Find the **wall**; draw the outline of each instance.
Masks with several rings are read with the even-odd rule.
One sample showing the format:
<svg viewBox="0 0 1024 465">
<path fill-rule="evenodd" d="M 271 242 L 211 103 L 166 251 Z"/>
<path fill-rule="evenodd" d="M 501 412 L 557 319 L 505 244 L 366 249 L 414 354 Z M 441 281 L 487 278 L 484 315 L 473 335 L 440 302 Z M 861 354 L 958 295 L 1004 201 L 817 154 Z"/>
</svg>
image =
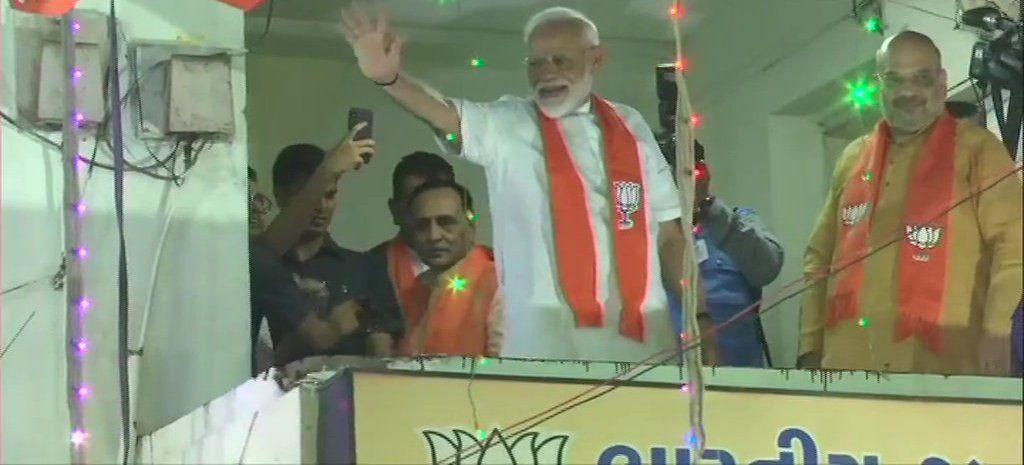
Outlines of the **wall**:
<svg viewBox="0 0 1024 465">
<path fill-rule="evenodd" d="M 299 42 L 294 44 L 268 43 L 269 53 L 258 47 L 248 60 L 250 145 L 252 149 L 252 163 L 259 173 L 261 188 L 270 193 L 273 160 L 280 149 L 292 143 L 307 141 L 326 147 L 336 144 L 347 132 L 347 113 L 350 107 L 367 107 L 375 112 L 374 136 L 378 143 L 378 154 L 369 166 L 344 178 L 341 183 L 341 204 L 332 226 L 332 235 L 344 246 L 364 251 L 396 233 L 385 203 L 391 194 L 390 175 L 401 156 L 416 150 L 438 151 L 426 125 L 403 111 L 382 91 L 359 74 L 347 45 L 337 41 L 320 45 L 334 51 L 334 57 Z M 529 91 L 520 61 L 526 53 L 519 34 L 445 31 L 452 43 L 469 45 L 410 44 L 406 69 L 446 95 L 483 101 L 493 100 L 504 94 L 527 95 Z M 657 130 L 657 101 L 654 89 L 654 66 L 672 53 L 669 43 L 609 40 L 605 45 L 609 47 L 610 61 L 598 84 L 598 90 L 612 100 L 626 103 L 640 110 Z M 482 168 L 460 160 L 450 160 L 455 167 L 458 179 L 470 189 L 481 215 L 478 238 L 490 244 L 491 229 L 485 179 Z M 488 67 L 481 69 L 467 67 L 468 58 L 477 55 L 487 58 Z M 271 36 L 267 42 L 280 40 Z"/>
<path fill-rule="evenodd" d="M 311 393 L 315 388 L 300 386 L 283 394 L 274 379 L 252 379 L 162 428 L 140 438 L 137 463 L 181 464 L 216 463 L 290 464 L 311 463 L 316 454 L 315 443 L 308 436 L 316 437 L 317 417 L 315 398 Z"/>
<path fill-rule="evenodd" d="M 145 312 L 149 309 L 143 356 L 135 360 L 133 408 L 140 433 L 157 428 L 241 383 L 248 376 L 248 291 L 245 191 L 246 123 L 242 115 L 245 102 L 244 60 L 235 58 L 232 72 L 237 133 L 233 142 L 215 144 L 203 153 L 181 188 L 129 172 L 125 180 L 125 230 L 128 255 L 131 344 L 140 343 Z M 5 348 L 26 319 L 24 331 L 5 354 L 2 367 L 2 463 L 61 463 L 69 460 L 64 294 L 40 282 L 2 296 L 2 337 Z M 54 275 L 62 249 L 61 156 L 4 122 L 2 129 L 2 289 Z M 92 251 L 84 272 L 85 290 L 96 304 L 87 319 L 86 333 L 92 342 L 84 374 L 94 393 L 85 410 L 89 439 L 88 460 L 108 464 L 119 460 L 120 421 L 116 353 L 116 281 L 117 247 L 111 173 L 97 169 L 83 185 L 88 209 L 83 236 Z M 179 41 L 237 49 L 243 45 L 242 12 L 214 0 L 178 0 L 174 2 L 118 0 L 117 12 L 128 40 Z M 3 4 L 3 110 L 14 116 L 15 51 L 21 41 L 13 27 L 27 16 Z M 81 0 L 79 8 L 108 12 L 108 3 L 102 0 Z M 129 159 L 141 161 L 144 150 L 128 135 Z M 86 136 L 82 150 L 91 150 L 91 138 Z M 105 150 L 99 150 L 99 160 L 111 160 Z"/>
</svg>

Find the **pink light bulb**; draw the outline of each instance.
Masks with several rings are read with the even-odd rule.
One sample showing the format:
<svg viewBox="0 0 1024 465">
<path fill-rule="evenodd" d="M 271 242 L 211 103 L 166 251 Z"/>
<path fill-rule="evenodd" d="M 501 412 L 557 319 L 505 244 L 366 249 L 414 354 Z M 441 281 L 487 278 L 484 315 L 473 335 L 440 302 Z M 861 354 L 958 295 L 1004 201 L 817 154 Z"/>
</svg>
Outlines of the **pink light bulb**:
<svg viewBox="0 0 1024 465">
<path fill-rule="evenodd" d="M 78 340 L 75 345 L 79 355 L 83 355 L 88 352 L 89 346 L 87 339 L 82 339 Z"/>
<path fill-rule="evenodd" d="M 71 437 L 71 442 L 77 447 L 81 446 L 85 444 L 89 436 L 88 432 L 80 429 L 77 429 L 72 432 Z"/>
<path fill-rule="evenodd" d="M 84 202 L 79 202 L 75 205 L 75 209 L 79 216 L 83 216 L 86 212 L 87 208 Z"/>
<path fill-rule="evenodd" d="M 690 394 L 691 390 L 690 386 L 689 385 L 684 383 L 683 385 L 682 383 L 680 390 L 685 394 Z"/>
<path fill-rule="evenodd" d="M 72 75 L 73 79 L 78 79 L 82 78 L 83 74 L 83 72 L 78 68 L 74 68 L 72 72 Z"/>
<path fill-rule="evenodd" d="M 76 156 L 75 163 L 76 169 L 80 171 L 84 171 L 88 166 L 88 164 L 84 158 L 80 154 L 77 158 Z"/>
<path fill-rule="evenodd" d="M 81 314 L 87 313 L 92 307 L 92 301 L 89 299 L 84 297 L 79 300 L 78 305 Z"/>
<path fill-rule="evenodd" d="M 692 114 L 689 120 L 691 128 L 700 128 L 703 124 L 703 116 L 698 114 Z"/>
<path fill-rule="evenodd" d="M 75 249 L 75 254 L 81 259 L 87 259 L 89 256 L 89 252 L 87 248 L 83 247 L 79 247 Z"/>
<path fill-rule="evenodd" d="M 73 118 L 76 125 L 76 126 L 80 127 L 84 125 L 85 121 L 85 115 L 81 112 L 75 112 Z"/>
<path fill-rule="evenodd" d="M 76 389 L 76 394 L 79 400 L 85 400 L 91 396 L 91 389 L 86 386 L 82 386 Z"/>
<path fill-rule="evenodd" d="M 75 33 L 79 32 L 81 29 L 81 25 L 79 21 L 76 20 L 72 22 L 72 32 Z"/>
</svg>

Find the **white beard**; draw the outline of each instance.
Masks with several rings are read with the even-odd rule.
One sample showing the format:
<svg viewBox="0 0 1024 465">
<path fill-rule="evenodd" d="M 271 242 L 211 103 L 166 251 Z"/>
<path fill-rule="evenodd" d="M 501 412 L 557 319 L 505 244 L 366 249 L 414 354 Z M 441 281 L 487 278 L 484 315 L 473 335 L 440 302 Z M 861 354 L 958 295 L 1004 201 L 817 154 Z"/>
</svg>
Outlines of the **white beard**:
<svg viewBox="0 0 1024 465">
<path fill-rule="evenodd" d="M 557 119 L 566 116 L 584 105 L 592 92 L 593 82 L 593 76 L 587 72 L 579 82 L 575 83 L 565 83 L 568 87 L 568 91 L 566 95 L 560 102 L 554 103 L 546 102 L 539 97 L 539 86 L 535 90 L 535 97 L 539 107 L 544 114 L 550 118 Z"/>
</svg>

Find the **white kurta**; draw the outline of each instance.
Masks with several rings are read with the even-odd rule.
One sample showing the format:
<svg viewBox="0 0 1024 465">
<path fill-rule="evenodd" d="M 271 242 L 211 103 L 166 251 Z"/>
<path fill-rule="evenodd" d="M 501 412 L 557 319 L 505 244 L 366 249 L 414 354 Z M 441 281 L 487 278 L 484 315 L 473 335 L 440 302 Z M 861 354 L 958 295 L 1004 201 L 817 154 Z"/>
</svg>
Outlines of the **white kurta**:
<svg viewBox="0 0 1024 465">
<path fill-rule="evenodd" d="M 606 306 L 603 328 L 577 328 L 573 312 L 566 303 L 559 282 L 543 140 L 532 100 L 506 96 L 494 102 L 482 103 L 452 100 L 461 116 L 462 157 L 485 168 L 493 226 L 495 255 L 505 301 L 506 335 L 502 355 L 509 357 L 619 361 L 639 361 L 657 352 L 674 346 L 678 337 L 673 331 L 657 253 L 658 223 L 680 218 L 681 210 L 670 167 L 663 157 L 651 131 L 639 112 L 622 104 L 612 104 L 637 139 L 645 173 L 650 244 L 653 255 L 650 263 L 645 342 L 641 343 L 623 336 L 619 333 L 619 322 L 622 309 L 614 260 L 612 228 L 614 220 L 604 160 L 602 133 L 596 115 L 591 112 L 589 103 L 576 112 L 560 119 L 568 148 L 585 184 L 598 244 L 601 300 Z"/>
</svg>

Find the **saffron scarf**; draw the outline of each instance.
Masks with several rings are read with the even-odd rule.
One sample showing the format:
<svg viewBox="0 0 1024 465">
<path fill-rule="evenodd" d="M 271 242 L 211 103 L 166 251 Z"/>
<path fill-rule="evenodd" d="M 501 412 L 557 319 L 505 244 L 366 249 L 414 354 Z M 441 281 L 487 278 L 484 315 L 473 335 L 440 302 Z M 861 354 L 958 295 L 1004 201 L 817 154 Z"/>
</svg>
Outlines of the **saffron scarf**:
<svg viewBox="0 0 1024 465">
<path fill-rule="evenodd" d="M 462 260 L 440 278 L 442 282 L 432 288 L 417 277 L 414 270 L 415 266 L 412 250 L 398 239 L 392 241 L 387 251 L 389 274 L 405 318 L 406 330 L 398 345 L 398 353 L 404 356 L 441 355 L 492 356 L 487 353 L 487 320 L 497 287 L 497 281 L 493 255 L 487 247 L 477 246 Z"/>
<path fill-rule="evenodd" d="M 934 218 L 954 201 L 955 162 L 954 156 L 956 120 L 948 114 L 943 114 L 937 121 L 918 158 L 908 191 L 903 214 L 904 236 L 899 246 L 898 269 L 898 316 L 894 339 L 898 342 L 913 336 L 920 338 L 934 353 L 941 353 L 943 348 L 940 323 L 945 304 L 951 240 L 949 213 Z M 891 129 L 884 120 L 877 125 L 873 134 L 864 143 L 857 166 L 844 187 L 840 202 L 839 229 L 837 236 L 837 252 L 833 259 L 833 271 L 847 267 L 839 276 L 829 306 L 827 325 L 832 328 L 841 321 L 858 317 L 861 303 L 860 294 L 865 279 L 864 260 L 859 260 L 870 252 L 868 240 L 885 170 L 888 164 L 887 155 L 891 139 Z"/>
<path fill-rule="evenodd" d="M 606 172 L 609 180 L 609 193 L 616 223 L 613 227 L 614 259 L 623 305 L 619 331 L 623 336 L 642 342 L 645 337 L 645 320 L 643 309 L 647 298 L 651 253 L 647 198 L 641 153 L 636 138 L 610 103 L 594 95 L 593 105 L 603 136 Z M 548 117 L 537 107 L 545 149 L 554 231 L 554 242 L 560 283 L 567 302 L 574 313 L 578 327 L 603 327 L 605 308 L 600 298 L 600 283 L 604 273 L 598 269 L 598 249 L 591 207 L 587 199 L 585 183 L 573 160 L 558 121 Z"/>
</svg>

